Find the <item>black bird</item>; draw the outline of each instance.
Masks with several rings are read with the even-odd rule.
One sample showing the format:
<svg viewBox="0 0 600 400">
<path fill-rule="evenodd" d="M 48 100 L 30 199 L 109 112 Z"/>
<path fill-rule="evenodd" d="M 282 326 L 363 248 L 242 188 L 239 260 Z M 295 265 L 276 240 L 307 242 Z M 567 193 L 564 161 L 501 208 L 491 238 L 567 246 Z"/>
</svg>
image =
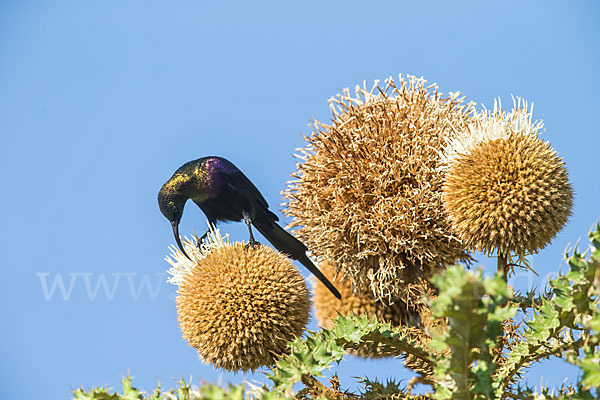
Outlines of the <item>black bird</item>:
<svg viewBox="0 0 600 400">
<path fill-rule="evenodd" d="M 180 239 L 178 228 L 185 204 L 189 198 L 204 212 L 212 229 L 220 221 L 239 221 L 244 220 L 248 227 L 250 237 L 249 242 L 250 246 L 256 245 L 251 226 L 253 224 L 275 248 L 301 263 L 313 274 L 340 300 L 341 294 L 311 261 L 306 255 L 307 247 L 276 223 L 278 217 L 268 209 L 268 204 L 254 184 L 231 162 L 221 157 L 208 156 L 183 164 L 162 187 L 158 194 L 158 201 L 161 213 L 171 222 L 176 242 L 183 254 L 189 258 L 184 249 Z M 208 232 L 201 237 L 200 241 L 206 237 Z"/>
</svg>

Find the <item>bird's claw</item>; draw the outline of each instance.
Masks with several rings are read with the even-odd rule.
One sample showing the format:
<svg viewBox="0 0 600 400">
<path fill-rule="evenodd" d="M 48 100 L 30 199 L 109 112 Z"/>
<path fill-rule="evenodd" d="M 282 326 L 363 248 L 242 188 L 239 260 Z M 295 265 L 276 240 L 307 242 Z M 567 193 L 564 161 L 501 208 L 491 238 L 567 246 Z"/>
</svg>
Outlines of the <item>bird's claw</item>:
<svg viewBox="0 0 600 400">
<path fill-rule="evenodd" d="M 262 245 L 258 241 L 254 240 L 251 240 L 250 242 L 245 245 L 246 250 L 247 249 Z"/>
<path fill-rule="evenodd" d="M 196 242 L 196 246 L 200 251 L 202 244 L 207 237 L 208 235 L 208 230 L 202 237 L 198 238 L 197 238 Z"/>
</svg>

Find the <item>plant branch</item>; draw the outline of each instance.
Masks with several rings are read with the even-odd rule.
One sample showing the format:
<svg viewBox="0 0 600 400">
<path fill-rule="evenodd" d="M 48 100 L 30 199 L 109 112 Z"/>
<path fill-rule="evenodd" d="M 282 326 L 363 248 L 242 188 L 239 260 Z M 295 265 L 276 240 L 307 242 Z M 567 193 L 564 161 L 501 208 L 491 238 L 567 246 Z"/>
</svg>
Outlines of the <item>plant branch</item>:
<svg viewBox="0 0 600 400">
<path fill-rule="evenodd" d="M 583 338 L 565 343 L 563 342 L 561 345 L 544 350 L 540 350 L 545 344 L 544 342 L 531 349 L 528 355 L 524 357 L 515 365 L 513 369 L 509 371 L 500 384 L 500 388 L 504 394 L 504 392 L 514 377 L 521 369 L 524 366 L 538 360 L 544 359 L 561 354 L 566 351 L 573 350 L 582 347 L 584 343 Z"/>
<path fill-rule="evenodd" d="M 509 269 L 506 256 L 500 253 L 498 253 L 497 264 L 497 271 L 502 273 L 504 278 L 505 283 L 506 282 L 508 277 L 508 271 Z"/>
<path fill-rule="evenodd" d="M 313 376 L 310 374 L 303 374 L 301 378 L 302 383 L 306 386 L 313 398 L 320 398 L 324 397 L 329 400 L 335 400 L 336 396 L 324 385 Z"/>
</svg>

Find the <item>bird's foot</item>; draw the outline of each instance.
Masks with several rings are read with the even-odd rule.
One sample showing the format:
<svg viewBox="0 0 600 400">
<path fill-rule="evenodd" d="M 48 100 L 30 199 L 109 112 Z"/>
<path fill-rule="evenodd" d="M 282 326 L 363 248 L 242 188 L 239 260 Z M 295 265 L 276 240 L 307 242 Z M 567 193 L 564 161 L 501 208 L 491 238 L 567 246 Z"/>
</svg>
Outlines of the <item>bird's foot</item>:
<svg viewBox="0 0 600 400">
<path fill-rule="evenodd" d="M 247 249 L 262 245 L 257 241 L 252 239 L 251 238 L 250 242 L 245 245 L 246 250 Z"/>
<path fill-rule="evenodd" d="M 208 235 L 208 230 L 202 237 L 198 238 L 197 238 L 196 242 L 196 246 L 200 251 L 202 244 L 207 237 Z"/>
</svg>

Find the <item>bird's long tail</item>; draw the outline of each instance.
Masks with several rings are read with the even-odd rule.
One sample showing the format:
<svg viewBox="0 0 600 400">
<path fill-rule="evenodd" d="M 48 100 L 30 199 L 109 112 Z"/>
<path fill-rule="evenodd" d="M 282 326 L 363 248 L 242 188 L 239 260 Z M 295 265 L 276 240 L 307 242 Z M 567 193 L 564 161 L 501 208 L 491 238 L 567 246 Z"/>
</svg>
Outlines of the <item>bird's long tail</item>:
<svg viewBox="0 0 600 400">
<path fill-rule="evenodd" d="M 336 298 L 341 299 L 340 293 L 334 286 L 311 261 L 306 254 L 307 248 L 305 245 L 275 222 L 267 223 L 254 223 L 254 225 L 269 242 L 279 251 L 287 254 L 293 259 L 297 260 L 304 266 L 320 281 L 327 287 Z"/>
</svg>

